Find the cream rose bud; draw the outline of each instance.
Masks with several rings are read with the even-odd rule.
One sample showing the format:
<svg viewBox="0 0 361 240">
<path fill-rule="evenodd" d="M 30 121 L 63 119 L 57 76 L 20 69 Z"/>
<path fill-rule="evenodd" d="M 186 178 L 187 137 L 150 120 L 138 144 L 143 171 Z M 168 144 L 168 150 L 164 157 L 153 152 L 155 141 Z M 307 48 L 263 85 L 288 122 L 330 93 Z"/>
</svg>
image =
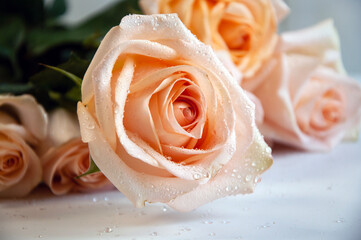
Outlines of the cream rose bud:
<svg viewBox="0 0 361 240">
<path fill-rule="evenodd" d="M 147 202 L 163 202 L 180 211 L 188 211 L 215 199 L 229 195 L 252 192 L 261 173 L 270 167 L 272 160 L 270 151 L 256 127 L 254 105 L 219 61 L 209 46 L 202 44 L 182 23 L 175 14 L 146 16 L 132 15 L 123 18 L 120 24 L 109 31 L 102 42 L 85 75 L 82 87 L 82 102 L 78 104 L 78 113 L 83 141 L 88 142 L 91 155 L 97 165 L 113 184 L 137 206 L 142 206 Z"/>
<path fill-rule="evenodd" d="M 34 152 L 33 147 L 36 147 L 45 136 L 47 127 L 47 116 L 43 108 L 36 102 L 34 98 L 29 95 L 18 96 L 0 95 L 0 197 L 19 197 L 27 195 L 41 181 L 42 175 L 41 163 L 36 153 Z"/>
<path fill-rule="evenodd" d="M 48 136 L 43 145 L 47 147 L 43 150 L 43 154 L 41 158 L 43 167 L 43 180 L 49 187 L 54 194 L 59 195 L 65 194 L 69 192 L 87 192 L 107 188 L 107 189 L 112 188 L 112 184 L 107 179 L 101 172 L 94 173 L 80 178 L 76 178 L 88 170 L 90 162 L 88 144 L 81 142 L 79 124 L 75 114 L 70 113 L 64 109 L 59 108 L 50 113 L 49 118 L 49 123 Z"/>
<path fill-rule="evenodd" d="M 215 51 L 226 51 L 230 53 L 233 61 L 241 72 L 244 74 L 245 79 L 244 84 L 248 87 L 248 78 L 253 76 L 262 65 L 272 54 L 277 41 L 277 25 L 288 12 L 288 8 L 282 0 L 197 0 L 190 1 L 171 0 L 140 0 L 140 5 L 146 14 L 163 13 L 177 13 L 185 26 L 203 42 L 212 46 Z"/>
<path fill-rule="evenodd" d="M 262 85 L 254 91 L 264 107 L 264 122 L 261 128 L 263 134 L 267 137 L 276 141 L 308 150 L 328 150 L 341 141 L 347 131 L 356 128 L 359 124 L 361 116 L 361 86 L 356 81 L 345 76 L 340 56 L 338 37 L 334 27 L 332 21 L 326 21 L 308 29 L 286 33 L 281 36 L 279 50 L 270 61 L 258 77 L 265 78 Z"/>
</svg>

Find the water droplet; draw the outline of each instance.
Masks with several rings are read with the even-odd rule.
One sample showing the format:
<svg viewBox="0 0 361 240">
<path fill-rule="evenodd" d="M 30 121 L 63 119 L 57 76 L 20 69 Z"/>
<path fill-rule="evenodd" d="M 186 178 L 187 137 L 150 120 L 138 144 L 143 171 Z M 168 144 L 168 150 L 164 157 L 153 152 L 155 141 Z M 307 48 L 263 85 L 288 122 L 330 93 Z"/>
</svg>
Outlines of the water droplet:
<svg viewBox="0 0 361 240">
<path fill-rule="evenodd" d="M 203 221 L 204 224 L 213 224 L 213 222 L 208 220 Z"/>
<path fill-rule="evenodd" d="M 247 183 L 248 182 L 252 179 L 252 176 L 251 175 L 247 175 L 245 179 Z"/>
<path fill-rule="evenodd" d="M 97 202 L 97 198 L 93 197 L 92 201 L 95 202 Z"/>
<path fill-rule="evenodd" d="M 92 123 L 88 123 L 86 126 L 86 128 L 91 130 L 95 128 L 94 124 Z"/>
<path fill-rule="evenodd" d="M 104 201 L 108 201 L 109 200 L 108 197 L 104 197 Z"/>
<path fill-rule="evenodd" d="M 209 236 L 213 236 L 217 235 L 213 232 L 209 233 Z"/>
<path fill-rule="evenodd" d="M 195 180 L 199 180 L 201 177 L 202 176 L 198 173 L 195 173 L 193 176 L 193 177 Z"/>
<path fill-rule="evenodd" d="M 166 212 L 168 209 L 165 207 L 163 207 L 162 210 L 164 212 Z"/>
<path fill-rule="evenodd" d="M 266 152 L 270 154 L 272 153 L 272 149 L 268 146 L 266 148 Z"/>
<path fill-rule="evenodd" d="M 257 165 L 255 164 L 257 163 L 253 162 L 252 161 L 251 166 L 255 167 Z"/>
<path fill-rule="evenodd" d="M 104 231 L 106 233 L 110 233 L 114 230 L 112 228 L 108 227 L 106 227 Z"/>
<path fill-rule="evenodd" d="M 42 235 L 38 235 L 38 238 L 43 238 L 43 236 Z"/>
<path fill-rule="evenodd" d="M 231 222 L 227 220 L 224 220 L 220 222 L 223 224 L 229 224 Z"/>
<path fill-rule="evenodd" d="M 228 192 L 231 190 L 231 187 L 228 186 L 224 189 Z"/>
<path fill-rule="evenodd" d="M 158 233 L 157 232 L 153 232 L 149 235 L 154 236 L 158 236 Z"/>
<path fill-rule="evenodd" d="M 232 171 L 233 173 L 237 173 L 239 171 L 237 169 L 233 169 Z"/>
<path fill-rule="evenodd" d="M 337 219 L 335 222 L 338 223 L 343 223 L 344 221 L 344 219 L 342 218 Z"/>
</svg>

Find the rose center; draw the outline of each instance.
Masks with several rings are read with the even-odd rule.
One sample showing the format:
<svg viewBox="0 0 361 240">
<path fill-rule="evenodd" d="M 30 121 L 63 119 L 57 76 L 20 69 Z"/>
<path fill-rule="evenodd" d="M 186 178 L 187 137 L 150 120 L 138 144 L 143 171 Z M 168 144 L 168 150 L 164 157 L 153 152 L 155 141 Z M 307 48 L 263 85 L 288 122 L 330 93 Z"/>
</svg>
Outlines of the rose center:
<svg viewBox="0 0 361 240">
<path fill-rule="evenodd" d="M 227 45 L 229 49 L 234 50 L 248 51 L 250 48 L 250 35 L 247 30 L 245 26 L 241 26 L 237 23 L 231 21 L 225 20 L 224 20 L 220 23 L 219 28 L 219 32 L 222 37 Z"/>
<path fill-rule="evenodd" d="M 190 104 L 189 103 L 182 100 L 178 100 L 173 103 L 173 105 L 175 117 L 177 121 L 182 127 L 186 126 L 190 124 L 196 119 L 197 115 L 197 113 L 194 107 Z"/>
</svg>

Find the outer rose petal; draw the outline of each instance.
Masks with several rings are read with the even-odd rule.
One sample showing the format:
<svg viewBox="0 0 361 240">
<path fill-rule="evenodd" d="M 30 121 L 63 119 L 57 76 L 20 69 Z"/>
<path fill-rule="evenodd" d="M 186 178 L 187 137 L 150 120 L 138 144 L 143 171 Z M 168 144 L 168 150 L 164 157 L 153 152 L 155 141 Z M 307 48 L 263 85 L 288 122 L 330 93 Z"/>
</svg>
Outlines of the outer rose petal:
<svg viewBox="0 0 361 240">
<path fill-rule="evenodd" d="M 269 166 L 272 161 L 267 153 L 267 161 L 261 158 L 264 143 L 255 126 L 254 105 L 220 62 L 210 48 L 199 42 L 184 26 L 175 15 L 137 16 L 124 17 L 120 25 L 112 29 L 101 45 L 87 73 L 88 80 L 83 82 L 83 102 L 78 104 L 78 115 L 80 123 L 82 139 L 89 144 L 90 153 L 97 165 L 112 182 L 122 192 L 137 206 L 143 206 L 145 202 L 162 202 L 170 204 L 183 195 L 190 193 L 201 186 L 212 185 L 222 175 L 222 169 L 233 167 L 233 163 L 243 163 L 253 147 L 260 149 L 259 155 L 253 154 L 257 159 L 252 160 L 254 164 L 242 169 L 239 175 L 247 181 L 252 181 Z M 158 132 L 156 128 L 166 124 L 155 124 L 151 122 L 165 119 L 153 117 L 154 111 L 147 112 L 145 104 L 148 95 L 165 88 L 172 82 L 172 78 L 168 78 L 168 74 L 186 73 L 203 93 L 205 101 L 207 120 L 198 146 L 188 149 L 177 146 L 167 145 L 166 139 L 159 144 L 154 137 Z M 250 192 L 255 184 L 245 184 L 241 186 L 235 179 L 230 186 L 240 192 Z M 143 111 L 142 115 L 137 113 L 133 115 L 142 120 L 139 132 L 132 124 L 132 111 Z M 161 154 L 163 150 L 176 157 L 179 161 L 173 161 Z M 185 211 L 206 202 L 206 199 L 194 199 L 194 205 Z M 216 199 L 211 191 L 208 200 Z M 262 165 L 257 172 L 252 166 Z M 134 102 L 139 98 L 139 108 Z M 165 103 L 157 103 L 161 106 Z"/>
<path fill-rule="evenodd" d="M 36 144 L 40 140 L 44 139 L 46 135 L 48 119 L 45 111 L 36 101 L 32 96 L 28 95 L 16 96 L 4 95 L 0 95 L 0 109 L 6 107 L 4 110 L 14 116 L 11 116 L 20 120 L 19 125 L 23 125 L 26 130 L 35 138 L 32 143 Z"/>
<path fill-rule="evenodd" d="M 41 163 L 38 157 L 35 153 L 17 132 L 15 132 L 11 129 L 7 129 L 6 126 L 0 126 L 0 135 L 3 134 L 9 139 L 2 142 L 5 140 L 0 141 L 0 147 L 1 151 L 17 151 L 20 155 L 18 156 L 22 168 L 11 174 L 16 174 L 16 178 L 10 176 L 9 182 L 11 179 L 12 185 L 5 181 L 5 182 L 0 181 L 0 197 L 21 197 L 26 195 L 35 187 L 40 183 L 42 175 Z M 10 149 L 3 144 L 10 144 L 14 146 Z M 15 172 L 21 172 L 20 175 Z M 0 179 L 2 179 L 1 175 Z"/>
<path fill-rule="evenodd" d="M 16 96 L 0 95 L 0 120 L 1 146 L 0 148 L 2 157 L 12 155 L 10 166 L 17 167 L 8 172 L 3 169 L 0 172 L 0 177 L 2 181 L 0 184 L 0 197 L 17 197 L 24 196 L 30 192 L 41 180 L 42 170 L 40 160 L 30 145 L 35 147 L 45 137 L 47 129 L 47 116 L 44 110 L 35 100 L 32 96 L 28 95 Z M 2 167 L 9 163 L 3 163 Z"/>
<path fill-rule="evenodd" d="M 112 187 L 112 185 L 101 172 L 75 179 L 74 178 L 86 172 L 89 167 L 89 152 L 88 145 L 82 142 L 80 138 L 80 130 L 78 122 L 75 115 L 63 109 L 59 108 L 50 113 L 49 122 L 49 133 L 41 149 L 41 159 L 43 167 L 43 177 L 44 181 L 49 187 L 54 194 L 59 195 L 65 194 L 71 191 L 79 192 L 83 192 Z"/>
<path fill-rule="evenodd" d="M 89 168 L 89 154 L 88 145 L 82 142 L 80 138 L 75 138 L 56 148 L 54 148 L 47 152 L 42 158 L 44 173 L 43 180 L 50 188 L 54 194 L 59 195 L 65 194 L 71 191 L 76 192 L 85 192 L 108 188 L 112 188 L 112 184 L 107 179 L 101 172 L 95 173 L 76 179 L 74 178 L 84 173 Z"/>
<path fill-rule="evenodd" d="M 357 126 L 361 117 L 361 87 L 357 82 L 344 76 L 338 45 L 337 35 L 331 21 L 326 21 L 311 28 L 282 35 L 279 50 L 269 62 L 267 68 L 257 76 L 266 80 L 253 92 L 261 100 L 265 113 L 264 123 L 260 128 L 266 137 L 285 144 L 308 150 L 328 150 L 335 146 L 343 137 L 345 132 Z M 326 94 L 331 91 L 338 96 L 334 99 Z M 326 125 L 327 120 L 327 128 L 321 128 Z M 325 112 L 321 109 L 325 106 Z M 332 121 L 325 119 L 329 117 Z"/>
<path fill-rule="evenodd" d="M 179 211 L 189 211 L 198 207 L 206 203 L 225 196 L 232 195 L 251 193 L 254 191 L 255 186 L 260 180 L 259 175 L 268 169 L 273 163 L 271 154 L 271 150 L 264 141 L 257 129 L 256 131 L 251 145 L 248 149 L 243 158 L 236 157 L 245 154 L 243 153 L 235 152 L 235 156 L 219 174 L 210 182 L 208 184 L 200 185 L 192 191 L 182 195 L 173 200 L 169 204 L 170 206 Z"/>
<path fill-rule="evenodd" d="M 275 46 L 277 38 L 276 31 L 277 25 L 287 14 L 289 10 L 286 4 L 281 0 L 255 0 L 251 1 L 245 0 L 216 1 L 198 0 L 177 1 L 159 0 L 140 0 L 139 3 L 142 9 L 146 14 L 165 13 L 177 13 L 185 25 L 203 42 L 210 45 L 216 50 L 225 50 L 230 52 L 235 63 L 247 79 L 253 76 L 261 66 L 271 55 Z"/>
</svg>

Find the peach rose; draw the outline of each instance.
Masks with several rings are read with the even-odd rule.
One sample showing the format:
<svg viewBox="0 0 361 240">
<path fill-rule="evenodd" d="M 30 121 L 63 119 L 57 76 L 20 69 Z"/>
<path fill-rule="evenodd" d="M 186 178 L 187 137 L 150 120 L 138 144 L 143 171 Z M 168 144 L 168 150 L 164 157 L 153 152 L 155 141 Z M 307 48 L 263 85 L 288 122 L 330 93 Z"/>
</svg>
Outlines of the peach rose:
<svg viewBox="0 0 361 240">
<path fill-rule="evenodd" d="M 43 180 L 49 187 L 54 194 L 59 195 L 65 194 L 71 191 L 74 192 L 85 192 L 107 188 L 111 188 L 112 184 L 107 179 L 101 172 L 94 173 L 80 178 L 76 178 L 88 170 L 90 162 L 88 144 L 81 142 L 79 124 L 76 118 L 76 115 L 70 113 L 63 109 L 57 109 L 50 114 L 49 123 L 49 132 L 48 137 L 44 143 L 47 147 L 47 150 L 42 157 L 43 171 Z"/>
<path fill-rule="evenodd" d="M 246 79 L 254 75 L 261 66 L 272 54 L 277 41 L 277 23 L 288 13 L 288 8 L 282 0 L 194 0 L 190 1 L 172 0 L 140 0 L 140 5 L 146 14 L 163 13 L 177 13 L 184 24 L 203 42 L 212 46 L 215 51 L 224 50 L 229 52 L 233 61 Z"/>
<path fill-rule="evenodd" d="M 308 150 L 328 150 L 341 141 L 347 131 L 354 128 L 359 124 L 361 116 L 361 86 L 355 81 L 345 76 L 340 56 L 337 34 L 331 21 L 327 21 L 308 29 L 282 34 L 280 43 L 279 50 L 258 77 L 263 78 L 263 83 L 254 92 L 263 105 L 265 113 L 264 123 L 261 128 L 263 134 L 267 137 L 276 141 Z"/>
<path fill-rule="evenodd" d="M 19 197 L 27 195 L 34 187 L 38 185 L 42 177 L 42 172 L 40 160 L 33 149 L 46 135 L 47 121 L 47 117 L 43 108 L 37 104 L 34 98 L 28 95 L 18 96 L 1 95 L 0 98 L 0 197 Z"/>
<path fill-rule="evenodd" d="M 150 16 L 132 15 L 124 18 L 119 26 L 112 28 L 105 37 L 100 46 L 85 75 L 82 87 L 82 102 L 78 104 L 78 113 L 83 141 L 88 142 L 91 155 L 97 165 L 113 184 L 137 206 L 144 206 L 145 202 L 163 202 L 180 211 L 188 211 L 215 199 L 229 195 L 252 192 L 259 179 L 259 175 L 271 166 L 272 162 L 270 151 L 255 125 L 254 106 L 228 72 L 218 60 L 210 47 L 203 44 L 185 27 L 175 14 Z"/>
</svg>

